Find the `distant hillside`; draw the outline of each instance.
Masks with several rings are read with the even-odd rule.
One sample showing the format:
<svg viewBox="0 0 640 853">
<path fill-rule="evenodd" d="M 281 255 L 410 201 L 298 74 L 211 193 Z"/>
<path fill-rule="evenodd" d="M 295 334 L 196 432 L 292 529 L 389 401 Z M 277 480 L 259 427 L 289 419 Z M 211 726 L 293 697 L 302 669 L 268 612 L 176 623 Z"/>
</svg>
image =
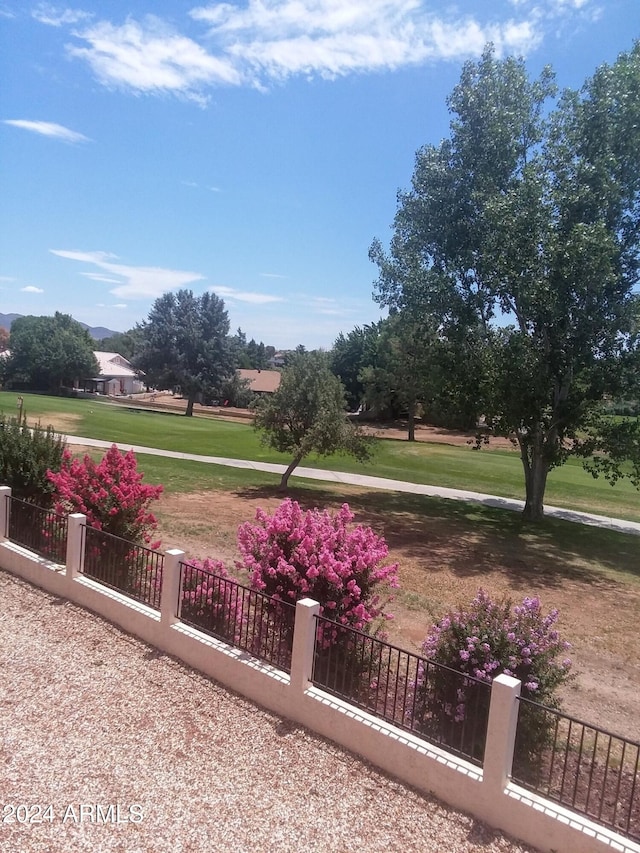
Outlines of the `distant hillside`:
<svg viewBox="0 0 640 853">
<path fill-rule="evenodd" d="M 117 332 L 104 327 L 91 327 L 84 323 L 80 324 L 86 329 L 87 329 L 94 340 L 99 341 L 117 334 Z M 4 314 L 0 313 L 0 327 L 10 330 L 12 322 L 23 315 L 15 314 Z"/>
</svg>

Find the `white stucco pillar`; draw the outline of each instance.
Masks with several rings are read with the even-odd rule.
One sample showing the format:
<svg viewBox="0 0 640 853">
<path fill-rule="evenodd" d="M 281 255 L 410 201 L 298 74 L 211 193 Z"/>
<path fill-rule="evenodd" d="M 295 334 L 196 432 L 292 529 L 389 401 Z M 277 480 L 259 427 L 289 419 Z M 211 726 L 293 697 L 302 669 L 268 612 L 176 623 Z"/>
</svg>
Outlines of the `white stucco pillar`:
<svg viewBox="0 0 640 853">
<path fill-rule="evenodd" d="M 316 617 L 319 613 L 320 604 L 312 599 L 307 598 L 299 600 L 296 604 L 290 682 L 293 690 L 303 692 L 307 689 L 312 674 L 316 628 Z"/>
<path fill-rule="evenodd" d="M 483 766 L 483 784 L 489 787 L 492 793 L 502 794 L 508 782 L 512 766 L 519 706 L 518 698 L 521 690 L 521 682 L 516 678 L 502 674 L 495 678 L 492 684 L 487 734 Z"/>
<path fill-rule="evenodd" d="M 10 507 L 10 499 L 12 492 L 11 486 L 0 486 L 0 541 L 5 541 L 8 537 L 9 529 Z"/>
<path fill-rule="evenodd" d="M 66 577 L 68 582 L 73 582 L 83 567 L 84 556 L 83 539 L 83 529 L 86 524 L 86 515 L 82 513 L 73 513 L 68 516 L 68 528 L 66 558 Z"/>
<path fill-rule="evenodd" d="M 161 595 L 161 621 L 164 626 L 169 627 L 177 621 L 177 614 L 180 592 L 180 562 L 185 556 L 185 551 L 178 549 L 170 549 L 165 552 L 163 565 Z"/>
</svg>

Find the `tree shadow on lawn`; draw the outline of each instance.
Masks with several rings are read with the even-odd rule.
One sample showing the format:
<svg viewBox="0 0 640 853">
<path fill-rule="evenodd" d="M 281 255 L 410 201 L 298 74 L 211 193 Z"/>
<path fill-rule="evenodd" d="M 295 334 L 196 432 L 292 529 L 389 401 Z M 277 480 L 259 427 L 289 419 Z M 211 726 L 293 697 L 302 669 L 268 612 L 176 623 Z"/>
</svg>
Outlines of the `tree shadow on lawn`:
<svg viewBox="0 0 640 853">
<path fill-rule="evenodd" d="M 385 538 L 391 550 L 415 561 L 424 560 L 425 570 L 445 567 L 460 577 L 478 577 L 496 571 L 504 574 L 514 588 L 530 589 L 533 584 L 556 589 L 569 580 L 595 587 L 610 588 L 640 581 L 640 538 L 634 535 L 548 517 L 538 524 L 527 523 L 519 513 L 468 502 L 401 493 L 348 488 L 343 489 L 292 487 L 285 494 L 272 485 L 240 488 L 235 493 L 239 496 L 255 500 L 294 499 L 306 510 L 317 507 L 335 509 L 346 501 L 356 516 L 356 522 L 369 525 Z"/>
</svg>

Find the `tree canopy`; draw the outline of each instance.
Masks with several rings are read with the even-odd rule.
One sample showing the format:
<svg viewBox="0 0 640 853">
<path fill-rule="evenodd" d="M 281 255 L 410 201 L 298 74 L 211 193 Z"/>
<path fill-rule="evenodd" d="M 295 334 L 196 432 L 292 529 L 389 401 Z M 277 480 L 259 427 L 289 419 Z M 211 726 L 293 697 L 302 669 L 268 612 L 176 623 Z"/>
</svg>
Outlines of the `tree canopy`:
<svg viewBox="0 0 640 853">
<path fill-rule="evenodd" d="M 474 399 L 493 434 L 510 437 L 519 448 L 526 484 L 525 517 L 540 519 L 548 472 L 574 454 L 590 460 L 591 470 L 611 476 L 630 475 L 640 486 L 640 425 L 636 422 L 615 423 L 600 416 L 604 396 L 638 392 L 640 353 L 637 282 L 640 259 L 640 43 L 610 66 L 603 64 L 578 92 L 565 91 L 550 111 L 547 102 L 557 95 L 552 71 L 546 67 L 538 79 L 529 79 L 523 62 L 510 57 L 500 62 L 488 47 L 479 62 L 468 62 L 448 102 L 452 117 L 449 137 L 436 146 L 428 144 L 417 152 L 411 190 L 400 194 L 389 253 L 375 240 L 369 254 L 379 268 L 375 297 L 393 310 L 408 311 L 417 321 L 436 325 L 440 339 L 470 363 L 478 363 L 473 350 L 485 352 Z"/>
<path fill-rule="evenodd" d="M 289 356 L 278 390 L 267 398 L 262 399 L 256 411 L 255 428 L 260 432 L 265 443 L 280 452 L 293 454 L 293 459 L 282 476 L 281 488 L 285 489 L 291 474 L 305 456 L 314 453 L 325 456 L 340 452 L 352 455 L 363 462 L 370 457 L 371 441 L 348 420 L 345 408 L 344 388 L 338 379 L 330 371 L 326 355 L 321 352 L 297 351 Z"/>
<path fill-rule="evenodd" d="M 132 360 L 139 348 L 141 343 L 141 330 L 139 326 L 124 333 L 116 333 L 110 337 L 101 339 L 98 343 L 99 350 L 109 352 L 116 352 L 128 360 Z"/>
<path fill-rule="evenodd" d="M 187 401 L 186 416 L 192 416 L 194 403 L 203 396 L 218 396 L 225 382 L 231 378 L 235 369 L 233 355 L 228 336 L 229 322 L 223 301 L 213 293 L 206 293 L 196 297 L 191 290 L 181 290 L 175 293 L 167 293 L 155 301 L 147 320 L 140 327 L 140 346 L 133 359 L 134 365 L 145 373 L 147 382 L 159 389 L 179 389 Z"/>
<path fill-rule="evenodd" d="M 9 342 L 10 355 L 3 367 L 4 381 L 16 387 L 58 393 L 61 387 L 72 387 L 76 381 L 95 377 L 100 370 L 94 354 L 95 343 L 87 330 L 70 316 L 56 312 L 54 316 L 24 316 L 16 318 L 12 324 Z"/>
</svg>

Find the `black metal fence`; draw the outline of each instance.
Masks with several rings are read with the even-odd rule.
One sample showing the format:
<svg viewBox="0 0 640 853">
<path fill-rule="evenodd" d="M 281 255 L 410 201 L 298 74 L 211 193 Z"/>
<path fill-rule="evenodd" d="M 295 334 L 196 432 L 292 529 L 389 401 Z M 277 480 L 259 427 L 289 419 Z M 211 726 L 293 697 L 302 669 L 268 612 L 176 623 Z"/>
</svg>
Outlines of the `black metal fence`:
<svg viewBox="0 0 640 853">
<path fill-rule="evenodd" d="M 418 656 L 362 632 L 342 626 L 324 617 L 317 617 L 317 623 L 312 681 L 315 685 L 397 726 L 410 731 L 480 766 L 483 761 L 491 691 L 490 685 Z"/>
<path fill-rule="evenodd" d="M 106 532 L 87 526 L 83 526 L 83 549 L 84 555 L 82 572 L 87 576 L 103 584 L 119 591 L 155 609 L 160 609 L 161 583 L 164 557 L 162 553 L 131 542 Z"/>
<path fill-rule="evenodd" d="M 55 563 L 64 564 L 66 559 L 66 553 L 68 522 L 67 516 L 59 516 L 52 510 L 47 510 L 12 496 L 7 496 L 4 511 L 9 514 L 8 536 L 14 542 Z"/>
<path fill-rule="evenodd" d="M 285 671 L 290 673 L 295 615 L 295 605 L 275 599 L 260 592 L 244 586 L 233 580 L 188 563 L 180 563 L 180 592 L 177 616 L 184 622 Z"/>
<path fill-rule="evenodd" d="M 636 841 L 640 841 L 640 743 L 617 736 L 605 730 L 521 697 L 512 776 L 513 780 L 524 787 L 580 813 Z M 544 747 L 533 757 L 527 749 L 532 727 L 545 733 Z"/>
</svg>

